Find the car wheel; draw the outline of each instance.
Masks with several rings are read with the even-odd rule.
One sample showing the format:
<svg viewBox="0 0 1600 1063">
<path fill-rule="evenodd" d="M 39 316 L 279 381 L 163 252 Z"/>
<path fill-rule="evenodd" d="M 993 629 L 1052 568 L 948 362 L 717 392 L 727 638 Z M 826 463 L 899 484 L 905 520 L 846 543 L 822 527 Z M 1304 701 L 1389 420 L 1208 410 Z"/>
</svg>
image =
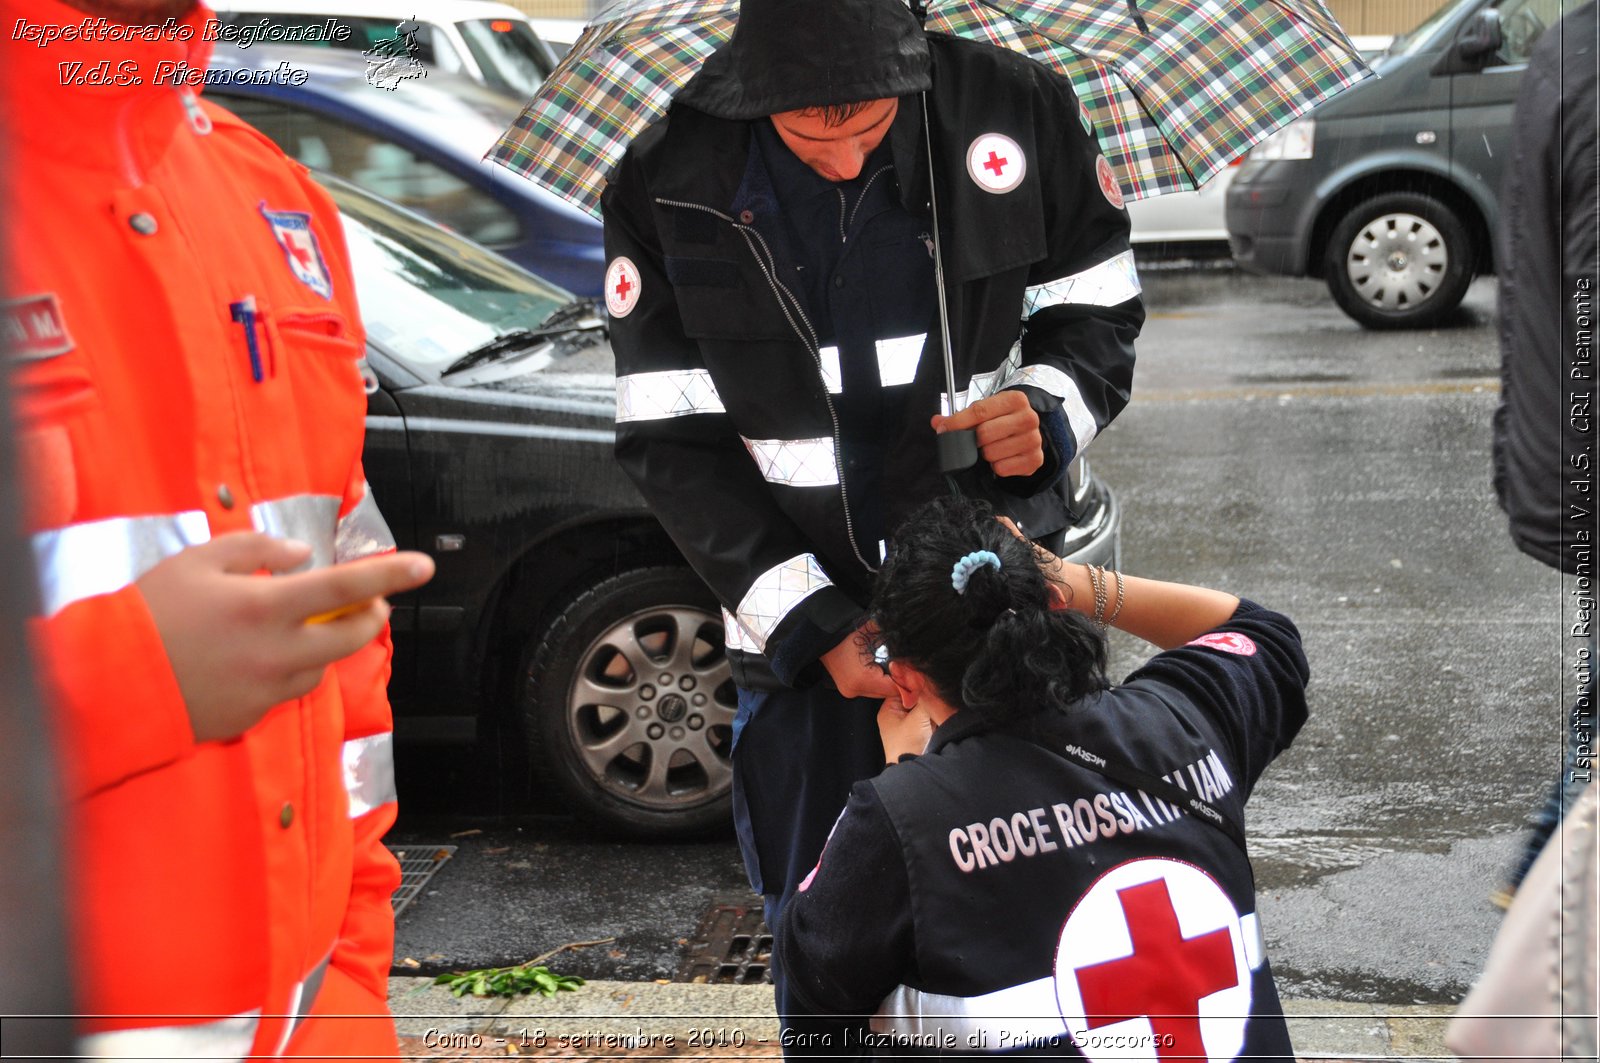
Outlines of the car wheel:
<svg viewBox="0 0 1600 1063">
<path fill-rule="evenodd" d="M 1447 205 L 1428 196 L 1407 193 L 1389 193 L 1367 200 L 1350 211 L 1332 231 L 1323 270 L 1334 299 L 1346 313 L 1367 328 L 1417 328 L 1432 325 L 1459 305 L 1474 274 L 1475 250 L 1465 225 Z"/>
<path fill-rule="evenodd" d="M 715 600 L 688 569 L 656 567 L 633 570 L 607 579 L 570 602 L 547 629 L 531 640 L 524 658 L 526 728 L 535 771 L 557 789 L 568 807 L 590 822 L 632 835 L 699 835 L 730 825 L 732 725 L 738 701 L 724 648 L 722 622 Z"/>
</svg>

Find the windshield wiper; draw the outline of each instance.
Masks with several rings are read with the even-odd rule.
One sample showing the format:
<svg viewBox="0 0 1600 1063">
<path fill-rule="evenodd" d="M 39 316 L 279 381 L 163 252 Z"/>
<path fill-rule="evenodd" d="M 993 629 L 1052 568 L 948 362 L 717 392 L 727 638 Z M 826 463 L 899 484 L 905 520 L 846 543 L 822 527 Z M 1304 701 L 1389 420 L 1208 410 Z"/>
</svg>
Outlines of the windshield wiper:
<svg viewBox="0 0 1600 1063">
<path fill-rule="evenodd" d="M 558 315 L 579 304 L 574 303 L 562 308 L 547 317 L 538 329 L 512 329 L 465 353 L 441 372 L 441 379 L 494 361 L 507 354 L 521 352 L 551 339 L 606 328 L 597 318 L 591 322 L 573 321 L 554 323 Z M 592 307 L 584 303 L 582 313 L 592 315 Z"/>
</svg>

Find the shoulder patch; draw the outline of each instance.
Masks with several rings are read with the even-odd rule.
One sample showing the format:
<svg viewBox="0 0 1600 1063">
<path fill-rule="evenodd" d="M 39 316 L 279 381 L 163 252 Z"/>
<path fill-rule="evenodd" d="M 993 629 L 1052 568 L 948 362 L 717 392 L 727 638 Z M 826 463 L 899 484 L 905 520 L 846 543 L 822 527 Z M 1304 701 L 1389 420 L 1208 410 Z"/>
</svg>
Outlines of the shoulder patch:
<svg viewBox="0 0 1600 1063">
<path fill-rule="evenodd" d="M 630 259 L 624 256 L 618 256 L 611 261 L 606 272 L 604 289 L 607 308 L 611 316 L 618 318 L 627 316 L 637 305 L 641 292 L 641 279 L 638 269 Z"/>
<path fill-rule="evenodd" d="M 15 361 L 33 361 L 60 356 L 72 350 L 75 345 L 67 330 L 58 297 L 51 291 L 0 301 L 0 326 L 11 359 Z"/>
<path fill-rule="evenodd" d="M 1257 647 L 1253 640 L 1242 634 L 1234 632 L 1211 632 L 1186 644 L 1190 646 L 1203 646 L 1239 656 L 1252 656 L 1256 654 Z"/>
<path fill-rule="evenodd" d="M 1106 157 L 1102 154 L 1097 156 L 1095 165 L 1097 180 L 1101 191 L 1109 203 L 1118 209 L 1125 209 L 1125 198 L 1111 166 Z"/>
<path fill-rule="evenodd" d="M 333 290 L 331 279 L 316 236 L 311 227 L 310 213 L 270 210 L 263 201 L 259 208 L 275 239 L 284 253 L 288 266 L 295 277 L 323 299 L 331 299 Z"/>
<path fill-rule="evenodd" d="M 1022 182 L 1027 170 L 1027 160 L 1016 141 L 1006 135 L 991 132 L 982 134 L 971 143 L 967 152 L 967 169 L 975 184 L 985 191 L 996 194 L 1009 193 Z"/>
</svg>

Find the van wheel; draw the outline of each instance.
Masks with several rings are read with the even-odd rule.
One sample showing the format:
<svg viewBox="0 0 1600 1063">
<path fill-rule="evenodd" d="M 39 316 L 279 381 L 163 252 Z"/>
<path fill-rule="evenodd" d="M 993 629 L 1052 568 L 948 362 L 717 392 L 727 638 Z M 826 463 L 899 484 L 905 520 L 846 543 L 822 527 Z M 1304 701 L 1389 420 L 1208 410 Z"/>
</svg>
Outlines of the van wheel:
<svg viewBox="0 0 1600 1063">
<path fill-rule="evenodd" d="M 1460 304 L 1472 279 L 1477 255 L 1465 225 L 1448 206 L 1436 199 L 1415 193 L 1386 193 L 1362 202 L 1349 212 L 1332 231 L 1324 263 L 1324 273 L 1333 298 L 1348 315 L 1369 329 L 1423 328 L 1434 324 Z"/>
<path fill-rule="evenodd" d="M 549 626 L 529 639 L 524 654 L 522 706 L 535 777 L 549 782 L 579 818 L 623 834 L 656 837 L 701 835 L 731 827 L 732 727 L 738 701 L 723 643 L 723 624 L 715 600 L 696 576 L 685 568 L 647 567 L 609 577 L 568 603 Z"/>
</svg>

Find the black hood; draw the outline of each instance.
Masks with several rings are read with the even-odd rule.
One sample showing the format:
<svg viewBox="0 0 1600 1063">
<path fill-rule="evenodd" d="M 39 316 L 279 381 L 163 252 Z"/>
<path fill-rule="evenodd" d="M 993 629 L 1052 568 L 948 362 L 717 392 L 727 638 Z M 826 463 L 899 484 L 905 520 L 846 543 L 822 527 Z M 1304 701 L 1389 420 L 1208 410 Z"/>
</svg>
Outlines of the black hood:
<svg viewBox="0 0 1600 1063">
<path fill-rule="evenodd" d="M 681 101 L 721 119 L 748 120 L 790 110 L 900 96 L 923 91 L 930 86 L 928 46 L 919 21 L 902 0 L 741 0 L 738 24 L 729 42 L 707 59 L 700 73 L 678 94 Z"/>
</svg>

